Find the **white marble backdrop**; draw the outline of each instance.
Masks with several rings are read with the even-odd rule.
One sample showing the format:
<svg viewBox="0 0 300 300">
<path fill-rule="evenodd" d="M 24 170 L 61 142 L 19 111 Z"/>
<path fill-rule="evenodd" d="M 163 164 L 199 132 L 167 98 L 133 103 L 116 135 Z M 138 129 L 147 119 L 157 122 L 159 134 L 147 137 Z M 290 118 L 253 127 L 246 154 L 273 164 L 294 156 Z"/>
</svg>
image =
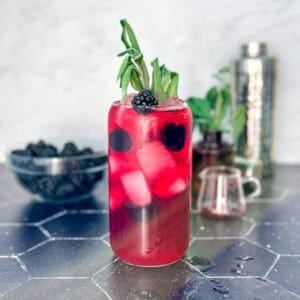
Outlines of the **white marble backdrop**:
<svg viewBox="0 0 300 300">
<path fill-rule="evenodd" d="M 134 0 L 121 1 L 113 0 L 0 0 L 0 157 L 2 157 L 6 147 L 13 141 L 55 137 L 62 139 L 75 136 L 99 139 L 99 143 L 106 143 L 106 115 L 112 101 L 121 96 L 115 78 L 120 60 L 115 56 L 121 49 L 119 19 L 126 17 L 135 29 L 146 57 L 149 60 L 157 56 L 170 68 L 180 72 L 180 94 L 182 98 L 192 95 L 202 95 L 212 83 L 211 74 L 221 66 L 227 64 L 229 60 L 238 56 L 241 43 L 251 40 L 259 40 L 268 42 L 270 53 L 279 58 L 279 73 L 275 125 L 275 139 L 274 156 L 277 162 L 300 163 L 300 96 L 298 72 L 300 68 L 300 0 L 254 0 L 250 1 L 228 0 L 219 1 L 187 0 L 154 0 L 150 1 Z"/>
</svg>

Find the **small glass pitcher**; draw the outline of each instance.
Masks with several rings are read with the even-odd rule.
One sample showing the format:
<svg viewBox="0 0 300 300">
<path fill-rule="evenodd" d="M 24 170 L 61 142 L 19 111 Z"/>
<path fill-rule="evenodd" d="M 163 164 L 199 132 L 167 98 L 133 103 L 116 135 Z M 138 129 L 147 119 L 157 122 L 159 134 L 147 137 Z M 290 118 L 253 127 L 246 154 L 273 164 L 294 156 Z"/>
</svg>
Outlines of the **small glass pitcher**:
<svg viewBox="0 0 300 300">
<path fill-rule="evenodd" d="M 242 177 L 240 169 L 224 166 L 207 167 L 198 175 L 201 181 L 201 185 L 198 198 L 198 207 L 203 215 L 215 218 L 224 218 L 244 215 L 246 208 L 246 199 L 250 199 L 259 196 L 261 192 L 261 185 L 259 180 L 255 177 Z M 243 185 L 250 182 L 254 183 L 255 188 L 254 191 L 249 194 L 245 195 L 244 189 Z"/>
</svg>

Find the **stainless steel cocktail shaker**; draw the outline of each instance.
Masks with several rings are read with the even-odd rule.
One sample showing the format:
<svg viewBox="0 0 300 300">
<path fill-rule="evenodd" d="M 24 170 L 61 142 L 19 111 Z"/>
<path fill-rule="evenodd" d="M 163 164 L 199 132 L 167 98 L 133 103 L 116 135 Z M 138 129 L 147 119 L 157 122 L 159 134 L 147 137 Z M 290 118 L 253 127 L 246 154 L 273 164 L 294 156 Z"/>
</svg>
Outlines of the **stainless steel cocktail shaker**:
<svg viewBox="0 0 300 300">
<path fill-rule="evenodd" d="M 275 59 L 271 57 L 267 56 L 267 47 L 265 43 L 251 42 L 242 46 L 242 50 L 241 57 L 233 62 L 232 71 L 232 90 L 233 98 L 236 104 L 244 104 L 246 107 L 246 125 L 238 140 L 237 147 L 237 155 L 245 158 L 250 162 L 250 166 L 247 171 L 248 175 L 264 176 L 268 176 L 272 175 L 272 155 L 273 133 L 274 90 L 275 68 Z"/>
</svg>

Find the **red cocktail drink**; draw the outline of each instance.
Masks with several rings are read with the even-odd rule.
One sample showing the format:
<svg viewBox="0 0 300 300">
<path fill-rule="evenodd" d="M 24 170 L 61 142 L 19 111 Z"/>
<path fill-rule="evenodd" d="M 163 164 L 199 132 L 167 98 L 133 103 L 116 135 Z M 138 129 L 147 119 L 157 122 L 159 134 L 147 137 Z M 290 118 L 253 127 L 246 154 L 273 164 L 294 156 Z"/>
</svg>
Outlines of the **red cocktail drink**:
<svg viewBox="0 0 300 300">
<path fill-rule="evenodd" d="M 189 238 L 191 156 L 191 145 L 192 119 L 190 111 L 186 104 L 177 98 L 179 75 L 175 72 L 170 70 L 164 65 L 160 65 L 157 57 L 151 63 L 152 71 L 151 80 L 143 54 L 131 27 L 126 20 L 121 20 L 122 31 L 121 39 L 126 49 L 118 55 L 124 57 L 117 76 L 122 90 L 122 101 L 117 101 L 111 106 L 108 123 L 109 137 L 109 191 L 110 213 L 110 237 L 111 245 L 116 255 L 120 257 L 126 263 L 139 266 L 161 266 L 173 263 L 182 257 L 188 245 Z M 128 95 L 128 86 L 139 93 Z"/>
<path fill-rule="evenodd" d="M 142 114 L 135 111 L 129 101 L 113 103 L 109 113 L 109 188 L 110 210 L 110 237 L 111 245 L 115 253 L 126 263 L 141 266 L 158 266 L 170 264 L 181 258 L 188 247 L 189 237 L 191 161 L 191 143 L 192 121 L 190 110 L 185 103 L 180 100 L 174 98 L 154 107 Z"/>
</svg>

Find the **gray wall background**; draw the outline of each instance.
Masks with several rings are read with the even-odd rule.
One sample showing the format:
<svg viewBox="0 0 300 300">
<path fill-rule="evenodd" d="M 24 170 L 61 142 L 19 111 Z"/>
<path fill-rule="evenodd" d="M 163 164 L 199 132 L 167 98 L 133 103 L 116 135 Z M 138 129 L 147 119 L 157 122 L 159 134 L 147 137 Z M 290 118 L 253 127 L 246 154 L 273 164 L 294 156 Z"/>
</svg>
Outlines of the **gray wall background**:
<svg viewBox="0 0 300 300">
<path fill-rule="evenodd" d="M 278 162 L 295 163 L 300 161 L 300 94 L 299 90 L 300 48 L 300 1 L 286 0 L 244 1 L 234 0 L 212 1 L 194 0 L 187 1 L 179 0 L 153 1 L 133 0 L 122 1 L 112 0 L 24 0 L 0 0 L 0 160 L 4 159 L 5 150 L 13 143 L 41 137 L 48 138 L 67 139 L 75 136 L 99 140 L 99 144 L 106 144 L 106 118 L 109 107 L 112 101 L 120 98 L 120 91 L 115 79 L 120 61 L 115 55 L 123 49 L 121 44 L 119 19 L 126 17 L 135 29 L 145 56 L 148 61 L 157 56 L 171 69 L 177 70 L 180 74 L 180 95 L 182 99 L 192 95 L 202 95 L 213 82 L 210 75 L 233 58 L 238 57 L 240 44 L 251 40 L 265 40 L 269 46 L 269 53 L 278 57 L 278 80 L 276 105 L 274 158 Z"/>
</svg>

